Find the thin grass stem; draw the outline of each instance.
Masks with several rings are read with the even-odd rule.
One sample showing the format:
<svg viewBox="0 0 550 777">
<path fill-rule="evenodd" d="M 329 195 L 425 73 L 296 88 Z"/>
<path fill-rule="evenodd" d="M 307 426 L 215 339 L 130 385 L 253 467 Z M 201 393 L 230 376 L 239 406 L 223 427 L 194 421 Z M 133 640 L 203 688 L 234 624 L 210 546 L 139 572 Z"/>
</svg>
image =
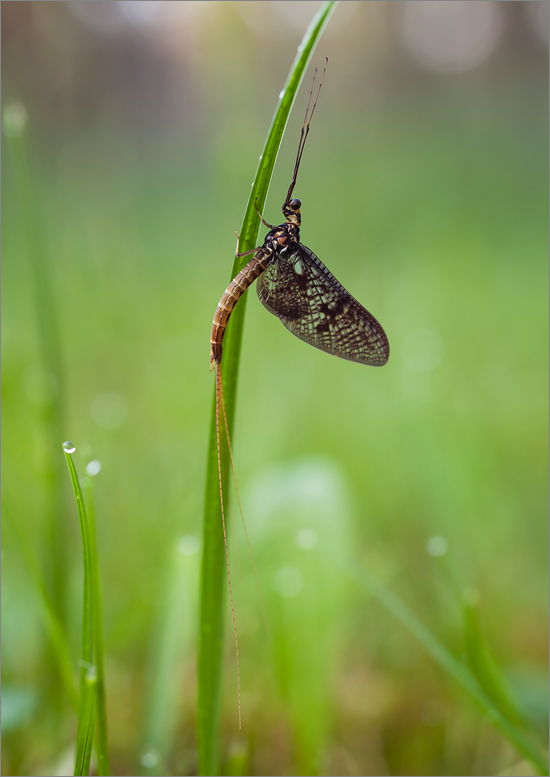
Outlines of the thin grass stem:
<svg viewBox="0 0 550 777">
<path fill-rule="evenodd" d="M 97 712 L 97 674 L 95 666 L 91 666 L 86 669 L 83 665 L 84 673 L 84 680 L 80 705 L 79 721 L 74 771 L 74 775 L 89 775 L 92 750 Z"/>
<path fill-rule="evenodd" d="M 98 770 L 98 775 L 109 775 L 108 739 L 105 688 L 104 647 L 102 620 L 102 611 L 96 536 L 95 479 L 88 469 L 89 478 L 88 497 L 88 510 L 91 588 L 91 614 L 92 638 L 94 660 L 97 671 L 97 736 L 96 743 Z"/>
<path fill-rule="evenodd" d="M 2 118 L 2 128 L 7 137 L 13 165 L 19 211 L 27 249 L 33 283 L 36 332 L 42 372 L 53 388 L 51 400 L 43 408 L 42 427 L 48 460 L 45 478 L 48 504 L 47 539 L 45 544 L 44 561 L 46 584 L 52 605 L 63 628 L 66 624 L 67 562 L 67 543 L 65 527 L 66 510 L 64 504 L 63 474 L 58 454 L 59 441 L 64 438 L 64 371 L 57 316 L 57 307 L 52 280 L 51 263 L 48 259 L 45 246 L 46 234 L 36 195 L 37 186 L 26 143 L 27 117 L 25 107 L 15 100 L 4 107 Z"/>
<path fill-rule="evenodd" d="M 219 751 L 218 736 L 220 709 L 224 626 L 225 576 L 225 557 L 224 540 L 220 514 L 220 487 L 218 477 L 217 430 L 216 423 L 216 393 L 214 389 L 207 464 L 201 584 L 200 636 L 198 678 L 198 727 L 199 775 L 214 775 L 218 773 Z M 239 251 L 245 253 L 253 249 L 257 244 L 260 221 L 256 208 L 261 212 L 265 203 L 277 155 L 288 119 L 301 82 L 318 40 L 337 3 L 325 2 L 314 17 L 303 38 L 279 99 L 260 159 L 246 208 L 240 232 Z M 232 435 L 235 411 L 238 374 L 246 300 L 245 293 L 233 312 L 224 340 L 224 356 L 222 367 L 228 432 Z M 229 476 L 228 455 L 224 452 L 221 458 L 222 486 L 226 494 Z M 240 271 L 247 260 L 242 256 L 235 256 L 231 273 L 231 279 Z"/>
<path fill-rule="evenodd" d="M 84 576 L 83 581 L 83 604 L 79 719 L 77 732 L 75 774 L 89 774 L 90 759 L 96 720 L 98 714 L 101 722 L 98 728 L 98 760 L 99 774 L 109 775 L 109 768 L 107 748 L 107 732 L 105 706 L 103 643 L 101 620 L 101 609 L 95 531 L 95 503 L 92 494 L 90 499 L 91 509 L 91 518 L 88 516 L 79 479 L 71 454 L 76 450 L 72 442 L 64 442 L 63 447 L 70 476 L 78 512 L 82 540 Z M 101 671 L 101 683 L 98 681 Z"/>
</svg>

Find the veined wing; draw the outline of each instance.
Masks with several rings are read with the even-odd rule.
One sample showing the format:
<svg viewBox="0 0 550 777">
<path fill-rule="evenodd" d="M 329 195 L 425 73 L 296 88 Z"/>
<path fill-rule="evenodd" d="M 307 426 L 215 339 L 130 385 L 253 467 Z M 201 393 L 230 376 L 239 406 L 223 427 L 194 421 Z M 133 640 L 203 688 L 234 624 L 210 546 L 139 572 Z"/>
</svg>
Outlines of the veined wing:
<svg viewBox="0 0 550 777">
<path fill-rule="evenodd" d="M 383 328 L 372 315 L 351 296 L 311 250 L 299 243 L 292 243 L 280 253 L 258 279 L 257 288 L 259 299 L 269 311 L 278 317 L 289 331 L 302 340 L 319 349 L 344 359 L 374 366 L 383 366 L 389 358 L 389 344 Z"/>
</svg>

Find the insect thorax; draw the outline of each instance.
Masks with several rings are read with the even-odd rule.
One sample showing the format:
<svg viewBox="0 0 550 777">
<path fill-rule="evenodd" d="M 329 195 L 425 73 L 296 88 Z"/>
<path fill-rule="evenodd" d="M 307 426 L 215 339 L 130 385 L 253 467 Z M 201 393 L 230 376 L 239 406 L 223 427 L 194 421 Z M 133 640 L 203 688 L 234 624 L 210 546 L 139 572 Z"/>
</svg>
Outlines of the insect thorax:
<svg viewBox="0 0 550 777">
<path fill-rule="evenodd" d="M 290 243 L 299 242 L 300 236 L 299 227 L 289 222 L 286 222 L 271 230 L 266 236 L 264 244 L 264 247 L 278 254 L 283 248 L 287 247 Z"/>
</svg>

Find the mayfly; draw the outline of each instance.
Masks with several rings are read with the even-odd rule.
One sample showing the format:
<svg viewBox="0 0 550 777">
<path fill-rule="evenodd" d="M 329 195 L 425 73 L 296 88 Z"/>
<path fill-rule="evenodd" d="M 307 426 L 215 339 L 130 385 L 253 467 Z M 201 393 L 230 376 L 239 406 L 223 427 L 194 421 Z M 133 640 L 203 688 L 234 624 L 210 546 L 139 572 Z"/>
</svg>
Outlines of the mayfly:
<svg viewBox="0 0 550 777">
<path fill-rule="evenodd" d="M 384 366 L 389 359 L 389 344 L 385 332 L 378 322 L 339 282 L 312 251 L 300 242 L 301 200 L 292 197 L 302 156 L 310 126 L 326 71 L 327 61 L 310 114 L 309 110 L 315 81 L 314 77 L 303 123 L 292 180 L 282 207 L 285 222 L 277 226 L 267 223 L 258 210 L 259 219 L 269 230 L 262 246 L 236 256 L 255 255 L 228 286 L 216 308 L 211 335 L 211 365 L 216 364 L 216 418 L 220 496 L 224 538 L 232 611 L 233 607 L 223 501 L 220 453 L 219 410 L 221 404 L 224 418 L 231 463 L 235 474 L 225 411 L 221 373 L 222 345 L 229 318 L 239 299 L 257 278 L 257 296 L 269 312 L 278 317 L 286 328 L 301 340 L 321 350 L 347 360 L 373 366 Z M 240 685 L 237 635 L 233 611 L 233 622 L 237 655 L 237 671 L 239 687 L 239 728 L 240 724 Z"/>
</svg>

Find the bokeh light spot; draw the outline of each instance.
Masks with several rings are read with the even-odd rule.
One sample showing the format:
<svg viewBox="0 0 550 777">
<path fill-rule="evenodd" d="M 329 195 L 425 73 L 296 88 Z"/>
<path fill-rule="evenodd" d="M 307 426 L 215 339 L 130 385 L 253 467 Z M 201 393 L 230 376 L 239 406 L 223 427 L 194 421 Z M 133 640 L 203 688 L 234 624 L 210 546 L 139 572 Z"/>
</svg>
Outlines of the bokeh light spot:
<svg viewBox="0 0 550 777">
<path fill-rule="evenodd" d="M 115 393 L 107 392 L 95 398 L 92 404 L 91 411 L 91 416 L 96 425 L 101 428 L 109 430 L 118 428 L 124 423 L 128 415 L 128 408 L 126 402 L 123 397 Z"/>
<path fill-rule="evenodd" d="M 317 545 L 318 541 L 318 535 L 315 531 L 307 529 L 302 529 L 296 534 L 295 541 L 296 546 L 303 550 L 309 550 L 313 548 Z"/>
<path fill-rule="evenodd" d="M 403 357 L 407 366 L 416 371 L 423 372 L 429 371 L 435 368 L 443 360 L 445 352 L 443 341 L 440 335 L 433 330 L 426 328 L 418 328 L 409 333 L 404 339 L 403 348 Z"/>
<path fill-rule="evenodd" d="M 95 476 L 101 471 L 102 465 L 99 460 L 91 460 L 86 467 L 86 474 L 91 477 Z"/>
<path fill-rule="evenodd" d="M 427 69 L 443 72 L 462 72 L 474 68 L 491 54 L 499 40 L 503 25 L 502 11 L 498 3 L 481 0 L 408 0 L 403 10 L 401 31 L 404 44 L 409 53 Z"/>
<path fill-rule="evenodd" d="M 296 569 L 292 567 L 283 567 L 276 573 L 274 583 L 274 588 L 279 595 L 285 598 L 291 598 L 299 594 L 303 588 L 304 582 L 302 574 Z"/>
<path fill-rule="evenodd" d="M 179 553 L 186 556 L 190 556 L 195 554 L 198 552 L 200 545 L 199 539 L 193 535 L 186 535 L 181 537 L 178 543 L 178 549 Z"/>
<path fill-rule="evenodd" d="M 160 758 L 159 753 L 155 750 L 152 749 L 145 752 L 141 755 L 140 761 L 143 767 L 150 769 L 158 765 Z"/>
<path fill-rule="evenodd" d="M 12 138 L 18 137 L 24 132 L 27 121 L 27 111 L 23 103 L 17 100 L 10 100 L 4 105 L 2 113 L 2 128 L 5 135 Z"/>
<path fill-rule="evenodd" d="M 84 3 L 79 0 L 70 0 L 67 4 L 68 8 L 81 23 L 94 32 L 107 37 L 115 35 L 121 31 L 125 25 L 122 16 L 120 7 L 122 3 L 106 1 L 107 0 L 95 0 L 94 2 Z"/>
<path fill-rule="evenodd" d="M 426 545 L 426 552 L 430 555 L 434 557 L 439 557 L 445 555 L 448 550 L 448 542 L 444 538 L 435 536 L 430 538 Z"/>
</svg>

